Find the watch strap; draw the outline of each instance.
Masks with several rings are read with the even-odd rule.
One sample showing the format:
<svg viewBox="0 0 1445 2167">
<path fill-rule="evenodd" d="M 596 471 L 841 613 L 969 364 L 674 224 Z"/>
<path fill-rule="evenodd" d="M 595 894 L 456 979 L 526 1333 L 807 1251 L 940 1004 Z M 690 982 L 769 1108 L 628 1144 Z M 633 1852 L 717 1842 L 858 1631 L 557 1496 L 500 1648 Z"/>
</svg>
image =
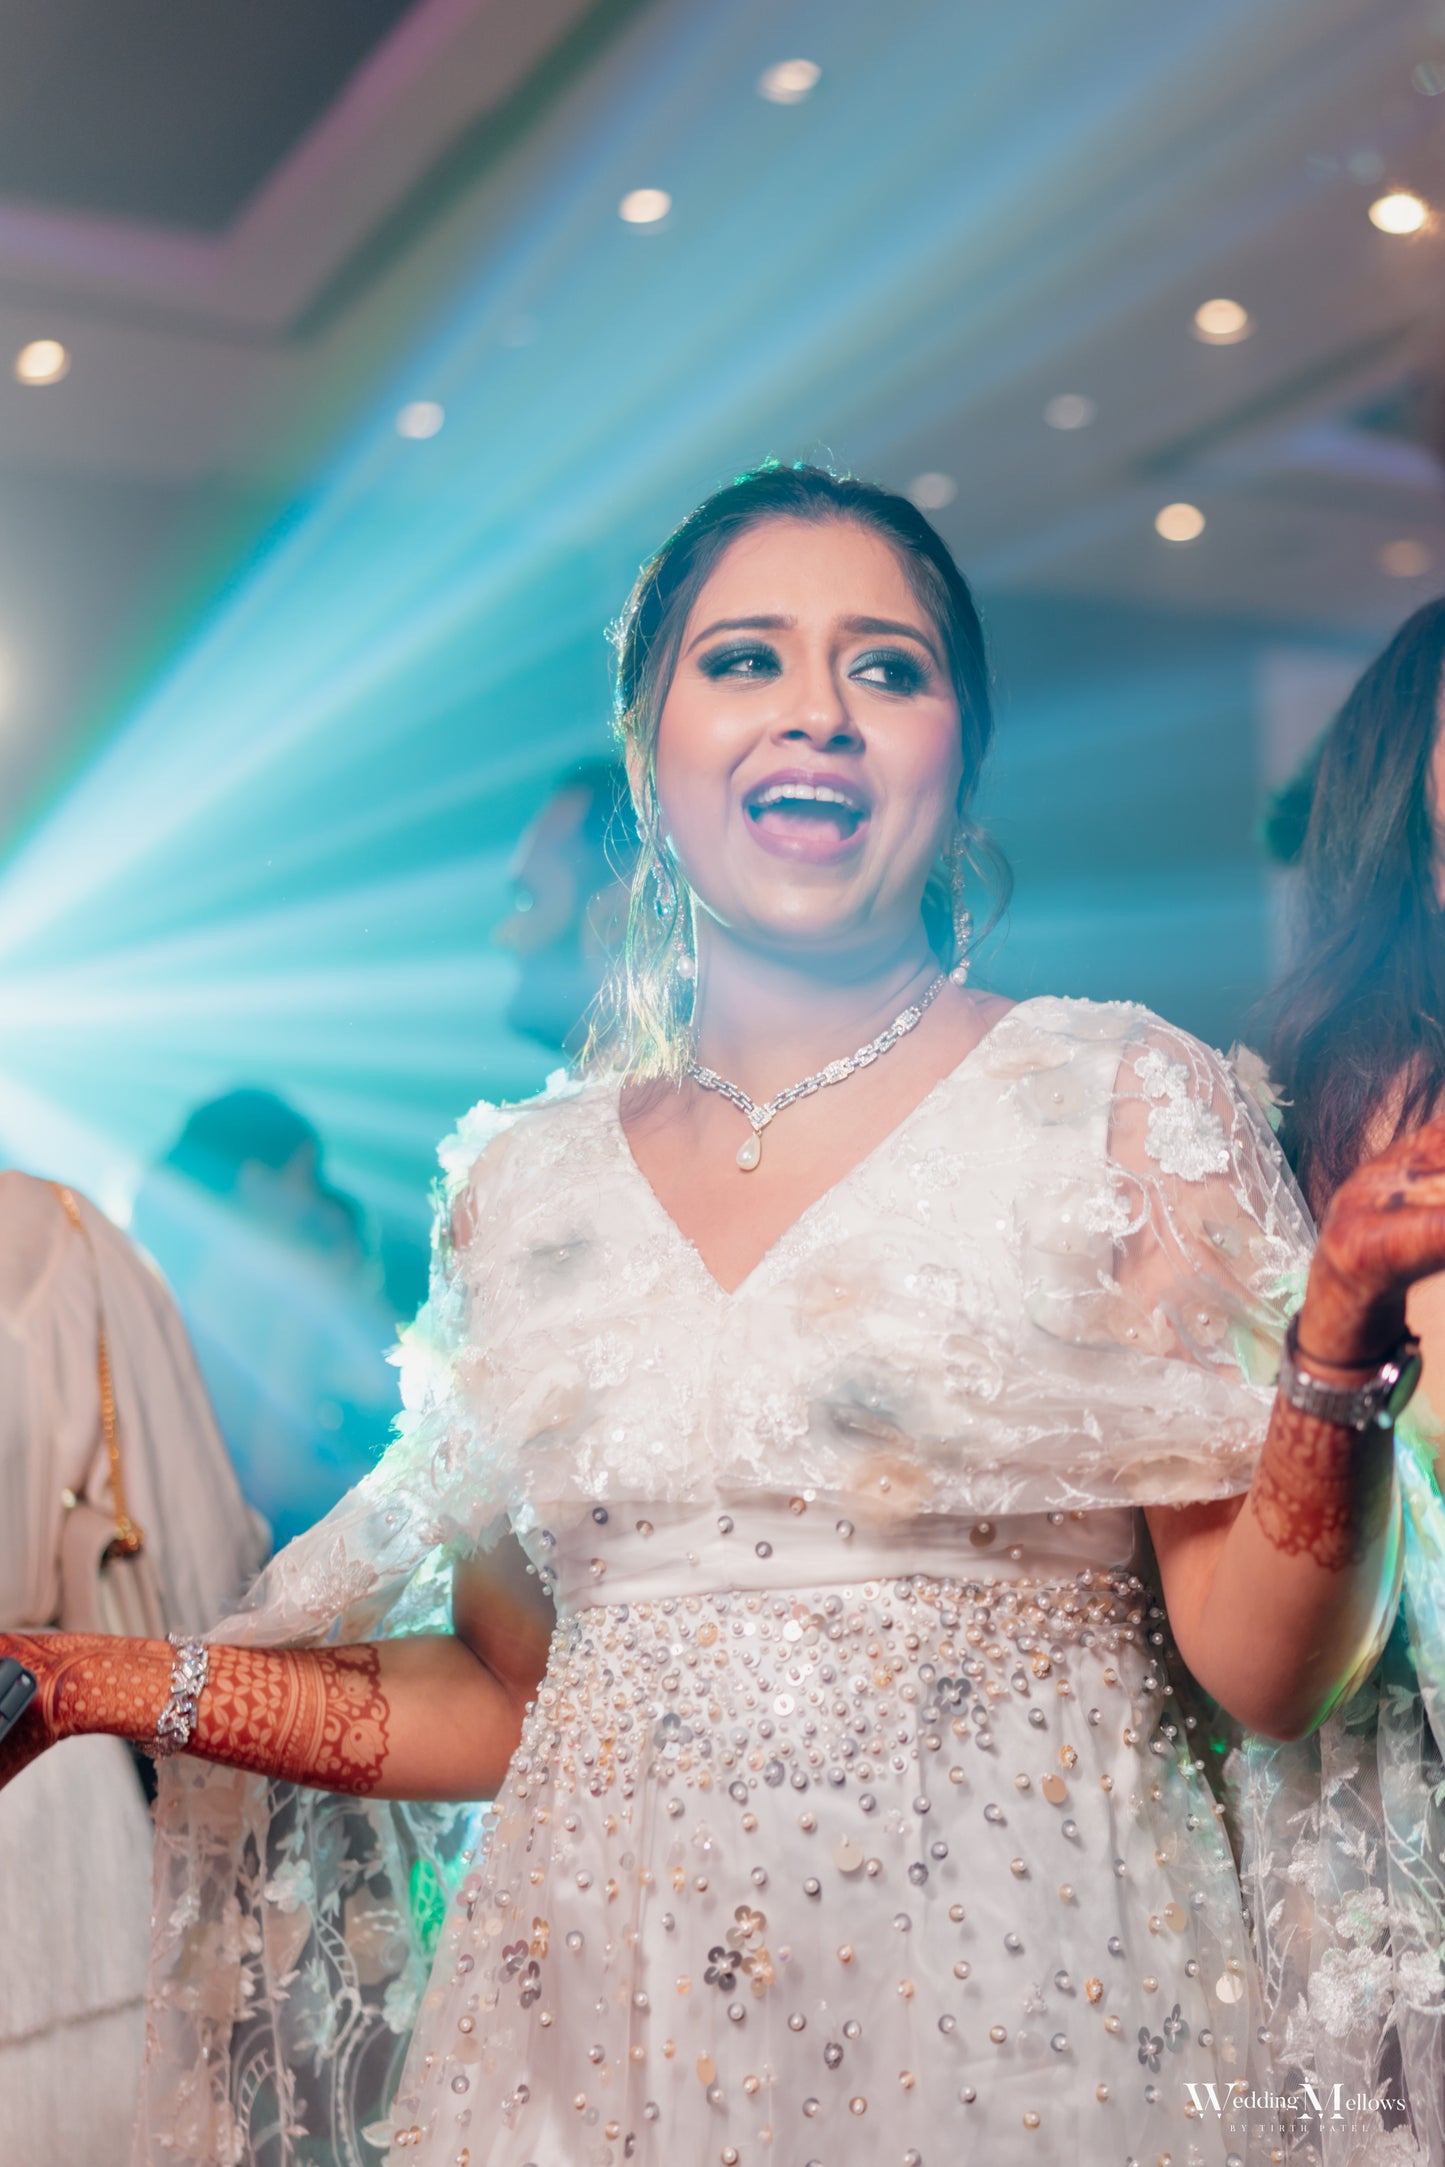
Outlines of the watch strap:
<svg viewBox="0 0 1445 2167">
<path fill-rule="evenodd" d="M 1374 1428 L 1390 1430 L 1416 1390 L 1421 1372 L 1420 1343 L 1407 1333 L 1385 1359 L 1356 1386 L 1344 1386 L 1311 1376 L 1298 1345 L 1298 1317 L 1289 1323 L 1281 1356 L 1277 1390 L 1289 1405 L 1323 1422 L 1360 1433 Z"/>
</svg>

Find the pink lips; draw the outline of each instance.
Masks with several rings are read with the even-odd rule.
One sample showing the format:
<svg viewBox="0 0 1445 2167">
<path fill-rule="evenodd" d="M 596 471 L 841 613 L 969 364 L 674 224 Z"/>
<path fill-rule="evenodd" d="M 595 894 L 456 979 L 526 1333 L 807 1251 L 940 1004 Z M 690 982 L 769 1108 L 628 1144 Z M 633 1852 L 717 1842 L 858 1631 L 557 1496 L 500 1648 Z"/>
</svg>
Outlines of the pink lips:
<svg viewBox="0 0 1445 2167">
<path fill-rule="evenodd" d="M 785 769 L 763 777 L 749 788 L 742 802 L 747 831 L 768 853 L 798 862 L 829 863 L 858 850 L 870 813 L 869 799 L 854 779 L 823 770 Z"/>
</svg>

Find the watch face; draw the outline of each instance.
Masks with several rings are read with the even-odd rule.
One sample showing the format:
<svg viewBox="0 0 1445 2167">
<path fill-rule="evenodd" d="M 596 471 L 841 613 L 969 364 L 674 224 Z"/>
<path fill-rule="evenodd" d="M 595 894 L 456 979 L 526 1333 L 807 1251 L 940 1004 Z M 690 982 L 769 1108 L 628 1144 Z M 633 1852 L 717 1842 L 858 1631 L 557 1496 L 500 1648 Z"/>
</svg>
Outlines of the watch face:
<svg viewBox="0 0 1445 2167">
<path fill-rule="evenodd" d="M 1392 1423 L 1405 1409 L 1417 1388 L 1422 1372 L 1422 1358 L 1417 1350 L 1407 1357 L 1401 1365 L 1398 1377 L 1384 1403 L 1382 1414 L 1387 1423 Z"/>
</svg>

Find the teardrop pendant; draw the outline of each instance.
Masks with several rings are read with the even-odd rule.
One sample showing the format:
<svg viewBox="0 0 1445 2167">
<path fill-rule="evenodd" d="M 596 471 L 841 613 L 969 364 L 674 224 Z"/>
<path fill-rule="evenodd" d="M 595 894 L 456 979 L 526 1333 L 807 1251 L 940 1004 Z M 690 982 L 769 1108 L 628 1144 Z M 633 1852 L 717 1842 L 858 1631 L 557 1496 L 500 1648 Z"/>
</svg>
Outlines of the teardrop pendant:
<svg viewBox="0 0 1445 2167">
<path fill-rule="evenodd" d="M 739 1148 L 736 1155 L 736 1163 L 742 1171 L 754 1171 L 760 1163 L 762 1147 L 761 1133 L 753 1132 Z"/>
</svg>

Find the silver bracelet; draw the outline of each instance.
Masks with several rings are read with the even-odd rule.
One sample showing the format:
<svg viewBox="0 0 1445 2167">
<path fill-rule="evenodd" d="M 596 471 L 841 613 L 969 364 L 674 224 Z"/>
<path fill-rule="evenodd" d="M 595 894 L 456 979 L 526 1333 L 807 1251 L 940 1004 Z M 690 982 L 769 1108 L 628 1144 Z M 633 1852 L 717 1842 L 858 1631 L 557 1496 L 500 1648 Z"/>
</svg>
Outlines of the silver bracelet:
<svg viewBox="0 0 1445 2167">
<path fill-rule="evenodd" d="M 157 1722 L 155 1737 L 144 1749 L 154 1758 L 161 1759 L 186 1751 L 190 1745 L 197 1725 L 200 1697 L 208 1682 L 210 1662 L 210 1648 L 198 1638 L 183 1638 L 173 1633 L 168 1636 L 175 1653 L 168 1699 Z"/>
</svg>

